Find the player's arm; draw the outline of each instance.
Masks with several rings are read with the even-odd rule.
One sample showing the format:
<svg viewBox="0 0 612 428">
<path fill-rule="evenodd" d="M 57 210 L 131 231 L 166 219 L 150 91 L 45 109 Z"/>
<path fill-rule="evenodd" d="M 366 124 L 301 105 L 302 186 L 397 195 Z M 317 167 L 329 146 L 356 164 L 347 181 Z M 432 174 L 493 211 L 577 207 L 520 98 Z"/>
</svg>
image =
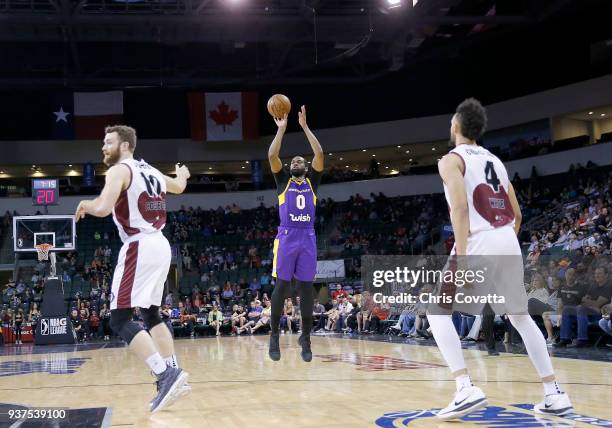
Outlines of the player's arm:
<svg viewBox="0 0 612 428">
<path fill-rule="evenodd" d="M 280 151 L 283 137 L 286 130 L 287 124 L 287 113 L 281 118 L 274 118 L 275 123 L 277 124 L 278 129 L 276 134 L 269 148 L 268 153 L 268 157 L 271 169 L 273 174 L 280 172 L 282 168 L 282 163 L 279 156 Z"/>
<path fill-rule="evenodd" d="M 99 197 L 92 200 L 85 200 L 80 202 L 77 208 L 75 215 L 77 222 L 87 215 L 91 215 L 97 217 L 105 217 L 110 214 L 118 199 L 120 194 L 129 184 L 131 177 L 129 167 L 119 164 L 110 168 L 107 173 L 104 187 Z"/>
<path fill-rule="evenodd" d="M 443 157 L 438 164 L 439 174 L 446 185 L 449 193 L 451 221 L 455 238 L 455 249 L 457 255 L 466 255 L 467 244 L 467 240 L 469 232 L 469 213 L 462 169 L 463 163 L 459 156 L 449 154 Z"/>
<path fill-rule="evenodd" d="M 516 234 L 518 235 L 521 225 L 522 219 L 522 215 L 519 203 L 514 190 L 512 183 L 510 181 L 508 192 L 512 209 L 514 214 L 515 219 L 515 223 L 514 228 Z"/>
<path fill-rule="evenodd" d="M 169 193 L 177 194 L 181 194 L 186 189 L 187 181 L 190 177 L 190 172 L 186 165 L 180 166 L 176 163 L 175 169 L 175 173 L 176 177 L 174 178 L 163 175 L 166 183 L 166 188 Z"/>
<path fill-rule="evenodd" d="M 320 143 L 314 134 L 309 128 L 307 123 L 305 106 L 301 106 L 301 110 L 298 114 L 299 123 L 305 133 L 308 140 L 313 151 L 314 155 L 311 166 L 315 171 L 319 172 L 323 171 L 324 167 L 324 153 Z"/>
</svg>

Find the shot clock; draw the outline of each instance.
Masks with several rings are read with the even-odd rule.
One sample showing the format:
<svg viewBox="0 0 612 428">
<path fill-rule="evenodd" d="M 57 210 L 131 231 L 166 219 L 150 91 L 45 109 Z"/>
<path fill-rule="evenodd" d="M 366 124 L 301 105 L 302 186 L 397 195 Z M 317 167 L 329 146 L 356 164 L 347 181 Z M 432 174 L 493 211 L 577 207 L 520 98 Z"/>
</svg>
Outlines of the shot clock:
<svg viewBox="0 0 612 428">
<path fill-rule="evenodd" d="M 41 206 L 58 205 L 59 201 L 59 188 L 57 179 L 32 179 L 32 200 L 34 206 Z"/>
</svg>

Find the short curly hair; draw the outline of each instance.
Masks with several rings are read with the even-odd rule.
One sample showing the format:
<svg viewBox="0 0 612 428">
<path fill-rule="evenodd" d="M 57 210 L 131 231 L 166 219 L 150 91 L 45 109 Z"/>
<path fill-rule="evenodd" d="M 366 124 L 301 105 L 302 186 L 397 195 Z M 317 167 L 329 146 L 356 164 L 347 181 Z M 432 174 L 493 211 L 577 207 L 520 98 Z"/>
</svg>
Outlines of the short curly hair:
<svg viewBox="0 0 612 428">
<path fill-rule="evenodd" d="M 105 127 L 105 134 L 116 132 L 118 134 L 120 142 L 128 142 L 130 151 L 134 152 L 136 147 L 137 141 L 136 131 L 134 128 L 124 125 L 114 125 Z"/>
<path fill-rule="evenodd" d="M 461 129 L 461 134 L 467 139 L 475 141 L 480 139 L 484 135 L 487 124 L 487 117 L 486 110 L 478 100 L 474 98 L 468 98 L 459 105 L 456 110 L 457 120 L 459 121 Z"/>
</svg>

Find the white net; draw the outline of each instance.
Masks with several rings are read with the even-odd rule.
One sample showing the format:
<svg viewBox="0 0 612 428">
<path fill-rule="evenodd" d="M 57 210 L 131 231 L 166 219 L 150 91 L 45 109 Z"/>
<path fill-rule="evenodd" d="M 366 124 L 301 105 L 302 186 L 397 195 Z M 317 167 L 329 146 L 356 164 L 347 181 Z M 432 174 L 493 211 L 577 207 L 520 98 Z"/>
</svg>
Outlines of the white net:
<svg viewBox="0 0 612 428">
<path fill-rule="evenodd" d="M 50 244 L 44 243 L 43 244 L 39 244 L 35 246 L 38 256 L 38 260 L 41 261 L 48 260 L 49 258 L 49 250 L 54 247 Z"/>
</svg>

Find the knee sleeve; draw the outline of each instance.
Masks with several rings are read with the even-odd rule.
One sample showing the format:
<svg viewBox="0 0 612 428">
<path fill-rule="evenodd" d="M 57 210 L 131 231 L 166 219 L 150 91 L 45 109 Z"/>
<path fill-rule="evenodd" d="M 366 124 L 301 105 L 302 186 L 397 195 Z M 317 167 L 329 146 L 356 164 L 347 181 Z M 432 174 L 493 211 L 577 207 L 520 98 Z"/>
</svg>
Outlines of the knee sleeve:
<svg viewBox="0 0 612 428">
<path fill-rule="evenodd" d="M 140 313 L 143 320 L 147 328 L 150 330 L 157 325 L 163 323 L 160 315 L 159 306 L 152 306 L 149 308 L 140 308 Z"/>
<path fill-rule="evenodd" d="M 133 309 L 116 309 L 111 311 L 110 325 L 113 331 L 129 344 L 130 344 L 132 340 L 142 329 L 139 325 L 132 321 Z"/>
</svg>

